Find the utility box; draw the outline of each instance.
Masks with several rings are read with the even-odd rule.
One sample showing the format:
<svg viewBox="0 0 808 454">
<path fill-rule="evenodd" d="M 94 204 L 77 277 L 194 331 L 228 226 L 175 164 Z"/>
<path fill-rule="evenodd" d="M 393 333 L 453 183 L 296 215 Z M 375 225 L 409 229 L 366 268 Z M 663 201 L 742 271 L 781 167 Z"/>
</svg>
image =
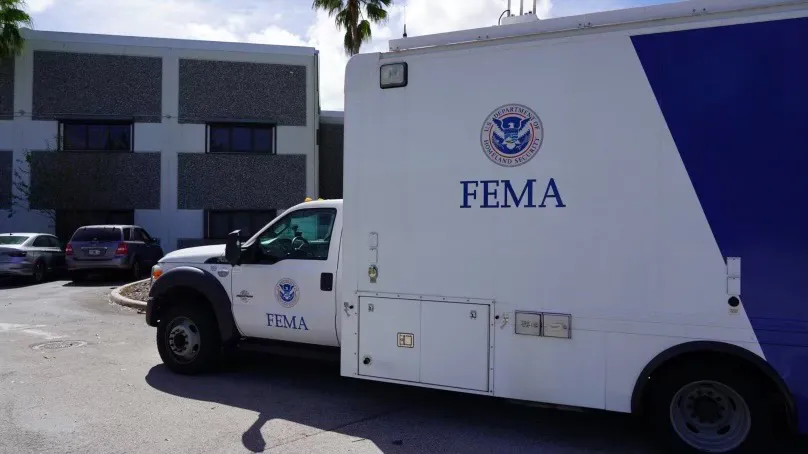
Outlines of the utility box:
<svg viewBox="0 0 808 454">
<path fill-rule="evenodd" d="M 490 305 L 486 303 L 379 297 L 360 297 L 359 318 L 359 375 L 384 379 L 415 382 L 424 384 L 486 392 L 490 391 L 490 359 L 491 341 L 490 337 L 491 313 Z"/>
</svg>

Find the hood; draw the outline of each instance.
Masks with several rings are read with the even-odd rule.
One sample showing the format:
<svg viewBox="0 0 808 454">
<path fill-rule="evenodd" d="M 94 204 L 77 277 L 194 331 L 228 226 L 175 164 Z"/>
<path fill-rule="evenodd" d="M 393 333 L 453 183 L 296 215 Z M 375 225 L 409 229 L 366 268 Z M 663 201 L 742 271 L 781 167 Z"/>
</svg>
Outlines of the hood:
<svg viewBox="0 0 808 454">
<path fill-rule="evenodd" d="M 207 260 L 216 257 L 224 257 L 225 253 L 226 245 L 222 244 L 210 245 L 179 249 L 169 253 L 159 260 L 159 263 L 176 263 L 180 262 L 185 263 L 203 263 Z"/>
</svg>

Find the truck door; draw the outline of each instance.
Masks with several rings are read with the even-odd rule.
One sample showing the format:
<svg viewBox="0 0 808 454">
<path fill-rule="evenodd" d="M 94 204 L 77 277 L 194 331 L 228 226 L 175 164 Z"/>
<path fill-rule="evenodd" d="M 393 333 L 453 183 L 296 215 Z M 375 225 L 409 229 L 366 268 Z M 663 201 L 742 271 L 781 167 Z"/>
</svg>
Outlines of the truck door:
<svg viewBox="0 0 808 454">
<path fill-rule="evenodd" d="M 338 346 L 335 317 L 335 280 L 340 242 L 339 213 L 336 208 L 328 207 L 305 208 L 288 213 L 263 232 L 246 250 L 241 265 L 233 267 L 231 292 L 234 316 L 239 327 L 245 336 L 277 340 L 332 346 Z"/>
</svg>

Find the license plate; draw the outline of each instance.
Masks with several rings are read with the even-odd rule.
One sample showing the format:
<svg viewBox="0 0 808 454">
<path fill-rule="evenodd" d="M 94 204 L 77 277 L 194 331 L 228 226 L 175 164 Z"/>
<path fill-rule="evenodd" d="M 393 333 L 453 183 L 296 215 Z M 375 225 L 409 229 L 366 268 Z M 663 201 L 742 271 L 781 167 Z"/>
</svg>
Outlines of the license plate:
<svg viewBox="0 0 808 454">
<path fill-rule="evenodd" d="M 90 256 L 97 256 L 101 255 L 101 250 L 97 249 L 90 249 L 88 252 Z"/>
</svg>

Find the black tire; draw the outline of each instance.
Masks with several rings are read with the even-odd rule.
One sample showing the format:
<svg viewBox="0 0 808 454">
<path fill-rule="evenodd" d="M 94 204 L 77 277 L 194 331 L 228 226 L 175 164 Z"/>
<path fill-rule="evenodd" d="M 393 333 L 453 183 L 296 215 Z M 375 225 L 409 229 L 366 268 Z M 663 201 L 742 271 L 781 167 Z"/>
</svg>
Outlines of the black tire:
<svg viewBox="0 0 808 454">
<path fill-rule="evenodd" d="M 131 277 L 135 280 L 140 280 L 143 274 L 143 272 L 140 261 L 139 259 L 135 259 L 131 266 L 130 273 Z"/>
<path fill-rule="evenodd" d="M 47 267 L 43 260 L 39 260 L 35 262 L 32 277 L 33 282 L 36 284 L 44 283 L 47 279 Z"/>
<path fill-rule="evenodd" d="M 774 432 L 777 421 L 781 420 L 777 411 L 778 406 L 774 404 L 778 396 L 771 392 L 767 392 L 768 388 L 760 375 L 750 368 L 724 362 L 698 360 L 691 363 L 669 367 L 655 374 L 652 379 L 654 383 L 648 401 L 649 422 L 657 436 L 657 441 L 667 452 L 680 454 L 710 452 L 714 453 L 731 454 L 770 452 L 775 441 Z M 700 399 L 707 405 L 716 405 L 711 409 L 718 411 L 717 415 L 727 415 L 727 411 L 720 408 L 742 408 L 743 406 L 727 405 L 732 399 L 720 398 L 721 386 L 725 386 L 736 393 L 748 410 L 750 424 L 745 437 L 739 435 L 736 440 L 744 439 L 736 446 L 731 448 L 731 443 L 720 449 L 712 450 L 698 449 L 684 440 L 677 431 L 673 416 L 672 404 L 678 392 L 692 383 L 706 381 L 718 383 L 701 388 L 688 396 L 681 396 L 676 400 L 683 403 L 684 409 L 697 408 Z M 734 430 L 726 428 L 733 426 L 741 428 L 747 425 L 740 422 L 736 424 L 727 423 L 718 425 L 726 431 L 721 435 L 729 439 Z M 691 424 L 682 426 L 682 432 L 691 434 L 697 432 L 697 427 Z M 697 416 L 697 410 L 686 412 Z M 699 412 L 696 419 L 708 413 Z"/>
<path fill-rule="evenodd" d="M 156 334 L 156 338 L 159 355 L 167 368 L 176 373 L 187 375 L 194 375 L 212 371 L 218 364 L 222 356 L 222 343 L 215 316 L 209 308 L 205 306 L 203 302 L 180 302 L 168 307 L 160 317 Z M 187 344 L 180 344 L 183 338 L 190 341 L 188 345 L 196 345 L 197 349 L 192 358 L 184 358 L 174 352 Z M 179 319 L 185 319 L 190 323 L 181 328 L 172 338 L 172 330 Z M 190 331 L 199 337 L 194 340 L 184 333 Z"/>
</svg>

